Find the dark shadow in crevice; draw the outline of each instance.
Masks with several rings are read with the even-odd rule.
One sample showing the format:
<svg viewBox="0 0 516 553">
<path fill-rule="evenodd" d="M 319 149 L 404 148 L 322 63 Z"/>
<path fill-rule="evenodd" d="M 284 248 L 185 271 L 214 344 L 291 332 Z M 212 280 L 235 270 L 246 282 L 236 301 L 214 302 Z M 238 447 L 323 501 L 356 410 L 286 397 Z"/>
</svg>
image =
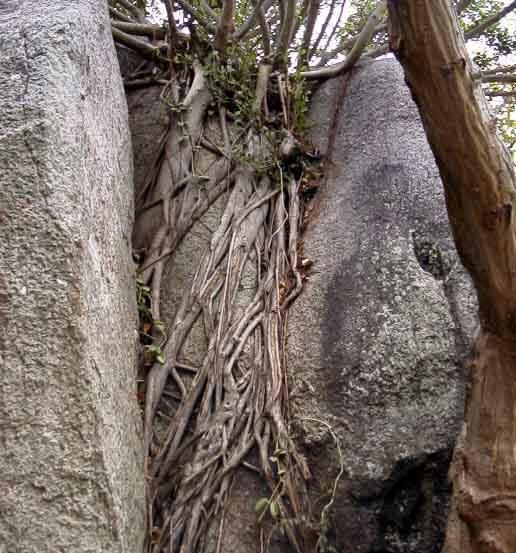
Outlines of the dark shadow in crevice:
<svg viewBox="0 0 516 553">
<path fill-rule="evenodd" d="M 378 537 L 369 549 L 368 553 L 439 553 L 443 546 L 451 493 L 451 486 L 447 477 L 453 448 L 450 447 L 431 454 L 404 460 L 398 463 L 388 479 L 381 482 L 371 482 L 368 490 L 362 486 L 362 494 L 354 498 L 362 505 L 375 511 L 378 528 Z"/>
</svg>

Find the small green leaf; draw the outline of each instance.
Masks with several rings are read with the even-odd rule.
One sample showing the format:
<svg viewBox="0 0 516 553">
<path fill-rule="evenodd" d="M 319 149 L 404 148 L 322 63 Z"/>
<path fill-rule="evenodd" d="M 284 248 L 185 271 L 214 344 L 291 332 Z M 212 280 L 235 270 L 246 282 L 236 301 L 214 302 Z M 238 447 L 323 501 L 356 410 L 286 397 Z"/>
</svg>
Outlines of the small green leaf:
<svg viewBox="0 0 516 553">
<path fill-rule="evenodd" d="M 157 353 L 155 358 L 158 363 L 163 364 L 165 363 L 165 357 L 163 353 L 162 352 L 158 352 L 160 353 Z"/>
<path fill-rule="evenodd" d="M 161 321 L 154 321 L 154 323 L 153 323 L 157 331 L 158 331 L 163 334 L 165 333 L 165 323 Z"/>
<path fill-rule="evenodd" d="M 270 504 L 270 512 L 273 518 L 278 518 L 280 513 L 280 511 L 278 503 L 276 501 L 272 501 Z"/>
<path fill-rule="evenodd" d="M 269 502 L 268 498 L 261 498 L 256 502 L 255 507 L 255 513 L 260 516 L 262 515 L 265 509 L 266 509 Z"/>
</svg>

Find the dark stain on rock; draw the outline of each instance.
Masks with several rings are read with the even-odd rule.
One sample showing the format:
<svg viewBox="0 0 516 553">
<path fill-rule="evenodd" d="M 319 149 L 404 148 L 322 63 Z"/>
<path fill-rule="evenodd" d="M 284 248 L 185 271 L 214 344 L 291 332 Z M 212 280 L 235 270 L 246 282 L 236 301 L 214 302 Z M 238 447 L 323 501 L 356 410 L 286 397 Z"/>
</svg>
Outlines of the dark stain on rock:
<svg viewBox="0 0 516 553">
<path fill-rule="evenodd" d="M 391 295 L 381 270 L 389 260 L 389 242 L 400 235 L 409 235 L 409 217 L 414 209 L 410 204 L 409 191 L 410 179 L 404 166 L 397 164 L 378 164 L 366 172 L 358 185 L 362 189 L 352 192 L 353 219 L 350 223 L 357 226 L 354 252 L 347 256 L 344 251 L 341 267 L 332 277 L 325 293 L 325 314 L 321 327 L 323 361 L 321 366 L 328 368 L 325 376 L 328 404 L 335 407 L 334 414 L 339 415 L 343 389 L 347 388 L 351 376 L 360 373 L 361 355 L 377 332 L 382 321 L 374 317 Z"/>
<path fill-rule="evenodd" d="M 345 543 L 353 553 L 439 553 L 443 545 L 449 509 L 449 500 L 451 489 L 447 476 L 452 454 L 452 445 L 448 448 L 399 462 L 388 477 L 382 480 L 351 480 L 346 483 L 338 497 L 337 502 L 338 519 L 333 521 L 341 543 Z"/>
<path fill-rule="evenodd" d="M 438 451 L 427 456 L 404 460 L 397 465 L 387 481 L 381 485 L 380 494 L 372 500 L 376 505 L 377 519 L 380 530 L 376 541 L 371 547 L 368 553 L 440 553 L 443 544 L 449 508 L 449 499 L 451 488 L 447 475 L 452 453 L 452 446 L 448 449 Z"/>
<path fill-rule="evenodd" d="M 392 304 L 394 296 L 403 292 L 404 276 L 404 264 L 414 257 L 425 271 L 442 280 L 449 274 L 455 255 L 449 232 L 447 219 L 437 222 L 429 216 L 428 198 L 417 190 L 419 185 L 410 174 L 410 168 L 401 164 L 378 163 L 365 172 L 350 195 L 353 215 L 349 223 L 355 229 L 353 239 L 354 247 L 351 251 L 333 252 L 342 259 L 340 268 L 328 279 L 329 283 L 325 291 L 325 315 L 321 321 L 322 353 L 321 366 L 326 368 L 325 380 L 328 402 L 337 417 L 342 411 L 342 394 L 348 388 L 350 377 L 359 374 L 363 355 L 374 340 L 384 322 L 381 315 L 383 306 Z M 404 240 L 407 246 L 405 251 L 393 252 Z M 377 403 L 374 397 L 368 397 L 368 402 Z"/>
<path fill-rule="evenodd" d="M 371 383 L 365 374 L 364 362 L 383 325 L 382 311 L 384 306 L 395 309 L 394 297 L 402 293 L 412 280 L 406 278 L 404 265 L 415 258 L 423 269 L 437 279 L 444 280 L 450 271 L 453 250 L 446 217 L 439 221 L 429 215 L 429 199 L 418 190 L 420 186 L 410 174 L 410 168 L 400 164 L 378 164 L 366 172 L 351 193 L 352 217 L 346 223 L 353 226 L 353 247 L 346 251 L 333 252 L 341 258 L 340 267 L 329 277 L 325 293 L 325 314 L 321 322 L 321 350 L 325 403 L 335 417 L 346 418 L 360 412 L 365 402 L 373 409 L 394 401 L 393 397 L 385 397 L 385 389 L 395 388 L 388 371 L 381 370 L 382 385 Z M 400 460 L 387 479 L 378 481 L 349 481 L 341 487 L 336 503 L 338 543 L 349 545 L 349 550 L 358 553 L 437 553 L 441 549 L 446 526 L 450 489 L 447 476 L 453 445 L 450 441 L 450 448 L 419 457 Z M 390 353 L 388 344 L 382 354 L 388 360 Z"/>
</svg>

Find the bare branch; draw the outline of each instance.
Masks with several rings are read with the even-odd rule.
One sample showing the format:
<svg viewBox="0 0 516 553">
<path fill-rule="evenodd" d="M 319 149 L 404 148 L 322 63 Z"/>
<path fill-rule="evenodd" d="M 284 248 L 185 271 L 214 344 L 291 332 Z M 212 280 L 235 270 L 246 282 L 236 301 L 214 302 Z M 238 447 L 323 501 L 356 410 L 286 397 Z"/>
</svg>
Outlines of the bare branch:
<svg viewBox="0 0 516 553">
<path fill-rule="evenodd" d="M 128 34 L 113 26 L 112 29 L 112 33 L 115 41 L 121 44 L 139 52 L 144 58 L 154 61 L 168 62 L 168 60 L 161 55 L 161 48 L 152 45 L 136 38 L 132 35 Z"/>
<path fill-rule="evenodd" d="M 469 29 L 465 31 L 464 36 L 466 40 L 469 40 L 477 37 L 485 31 L 485 30 L 499 22 L 505 16 L 516 9 L 516 0 L 515 0 L 499 12 L 479 22 Z"/>
<path fill-rule="evenodd" d="M 135 17 L 138 22 L 144 22 L 145 20 L 144 14 L 133 4 L 127 0 L 116 0 L 116 2 L 124 8 L 131 14 Z"/>
<path fill-rule="evenodd" d="M 175 76 L 174 61 L 176 57 L 177 48 L 179 40 L 178 34 L 175 22 L 173 10 L 173 0 L 163 0 L 166 10 L 169 29 L 169 43 L 168 47 L 169 69 L 169 76 L 172 80 Z M 177 98 L 173 99 L 177 101 Z"/>
<path fill-rule="evenodd" d="M 281 26 L 275 54 L 276 60 L 284 59 L 285 60 L 292 37 L 293 30 L 295 29 L 296 19 L 296 0 L 286 0 L 286 4 L 282 1 L 280 1 L 280 5 L 285 7 L 284 15 Z"/>
<path fill-rule="evenodd" d="M 309 60 L 310 46 L 315 25 L 320 9 L 320 0 L 311 0 L 309 4 L 307 17 L 306 18 L 305 28 L 301 50 L 301 54 L 299 57 L 299 61 L 298 66 L 300 67 Z M 324 23 L 327 24 L 327 19 Z M 334 2 L 332 4 L 333 7 Z"/>
<path fill-rule="evenodd" d="M 310 58 L 315 55 L 319 47 L 320 42 L 324 36 L 326 28 L 329 23 L 335 4 L 333 1 L 331 8 L 328 13 L 328 17 L 327 17 L 315 42 L 311 50 L 310 54 Z M 325 45 L 323 49 L 325 52 L 328 48 L 335 35 L 340 26 L 343 13 L 346 4 L 345 0 L 341 4 L 339 15 L 332 30 L 328 35 Z"/>
<path fill-rule="evenodd" d="M 516 98 L 516 90 L 508 91 L 494 91 L 486 90 L 485 92 L 486 96 L 491 97 L 499 97 Z"/>
<path fill-rule="evenodd" d="M 455 6 L 456 13 L 460 16 L 463 11 L 471 4 L 473 0 L 458 0 Z"/>
<path fill-rule="evenodd" d="M 234 31 L 234 23 L 235 5 L 234 0 L 223 0 L 222 14 L 219 21 L 217 28 L 214 45 L 217 50 L 222 51 L 226 48 L 227 43 Z"/>
<path fill-rule="evenodd" d="M 499 66 L 495 68 L 487 70 L 484 70 L 479 73 L 474 74 L 474 78 L 476 78 L 480 75 L 484 76 L 485 75 L 490 75 L 494 74 L 507 73 L 516 72 L 516 65 L 511 65 L 509 66 Z"/>
<path fill-rule="evenodd" d="M 356 40 L 347 58 L 342 62 L 330 66 L 317 69 L 312 69 L 301 73 L 302 76 L 308 79 L 323 79 L 337 76 L 352 68 L 360 57 L 369 41 L 370 41 L 376 28 L 386 11 L 386 5 L 384 0 L 380 0 L 376 8 L 369 17 L 368 20 Z"/>
<path fill-rule="evenodd" d="M 516 83 L 516 74 L 493 74 L 489 75 L 481 75 L 480 80 L 484 83 Z"/>
<path fill-rule="evenodd" d="M 343 41 L 338 47 L 333 50 L 326 52 L 322 55 L 317 67 L 322 67 L 329 61 L 337 56 L 343 52 L 351 50 L 351 49 L 356 42 L 360 35 L 360 32 L 358 34 Z M 371 37 L 371 40 L 377 33 L 383 32 L 387 30 L 387 24 L 382 22 L 377 25 Z M 323 50 L 327 50 L 328 46 L 328 42 L 327 44 Z M 314 50 L 313 55 L 317 54 Z"/>
<path fill-rule="evenodd" d="M 236 30 L 234 34 L 234 40 L 240 40 L 246 36 L 248 32 L 252 30 L 256 22 L 259 15 L 260 9 L 264 14 L 271 5 L 273 0 L 259 0 L 255 5 L 255 7 L 252 13 L 239 29 Z"/>
<path fill-rule="evenodd" d="M 150 77 L 126 80 L 124 78 L 124 89 L 128 90 L 140 88 L 145 88 L 145 87 L 158 85 L 165 86 L 168 82 L 167 80 L 154 77 L 155 76 L 150 76 Z"/>
<path fill-rule="evenodd" d="M 109 12 L 111 16 L 117 20 L 118 20 L 129 23 L 134 23 L 134 21 L 128 16 L 122 13 L 111 6 L 109 6 Z"/>
<path fill-rule="evenodd" d="M 262 47 L 263 45 L 265 59 L 269 58 L 271 54 L 271 35 L 269 25 L 266 18 L 265 13 L 265 7 L 260 7 L 258 11 L 258 19 L 261 31 Z"/>
<path fill-rule="evenodd" d="M 166 38 L 166 32 L 164 28 L 158 25 L 150 24 L 146 24 L 112 20 L 112 26 L 126 33 L 143 36 L 148 36 L 157 39 L 162 40 Z M 186 38 L 188 35 L 182 35 Z"/>
</svg>

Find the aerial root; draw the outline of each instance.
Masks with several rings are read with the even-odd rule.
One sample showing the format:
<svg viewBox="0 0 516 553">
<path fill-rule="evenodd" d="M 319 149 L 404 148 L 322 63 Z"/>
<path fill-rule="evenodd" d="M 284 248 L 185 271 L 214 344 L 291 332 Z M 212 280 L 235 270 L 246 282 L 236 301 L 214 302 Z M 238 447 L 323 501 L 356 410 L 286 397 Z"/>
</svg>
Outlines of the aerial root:
<svg viewBox="0 0 516 553">
<path fill-rule="evenodd" d="M 150 227 L 154 231 L 145 238 L 149 245 L 140 272 L 142 282 L 149 287 L 152 324 L 162 327 L 160 306 L 165 265 L 189 231 L 215 201 L 225 195 L 226 203 L 220 220 L 169 324 L 162 357 L 147 370 L 144 413 L 144 441 L 150 517 L 148 553 L 176 552 L 191 553 L 201 551 L 205 532 L 216 516 L 222 518 L 235 470 L 243 464 L 253 448 L 257 450 L 258 468 L 269 488 L 274 511 L 281 522 L 281 528 L 296 551 L 303 552 L 301 521 L 306 520 L 305 483 L 310 474 L 303 457 L 297 451 L 286 420 L 287 382 L 284 358 L 286 310 L 302 289 L 302 277 L 298 265 L 298 235 L 302 213 L 299 179 L 289 174 L 284 178 L 280 163 L 274 162 L 274 176 L 228 155 L 233 144 L 224 110 L 218 109 L 222 147 L 207 151 L 214 158 L 206 175 L 195 174 L 204 137 L 203 120 L 210 96 L 198 66 L 182 105 L 189 108 L 181 112 L 164 140 L 157 176 L 139 200 L 136 236 Z M 207 345 L 203 361 L 192 370 L 181 370 L 182 349 L 200 321 Z M 250 127 L 245 133 L 244 149 L 260 159 L 268 157 L 258 133 Z M 242 284 L 251 274 L 255 289 L 243 297 Z M 219 550 L 224 537 L 218 535 Z M 158 416 L 161 430 L 155 431 Z"/>
</svg>

